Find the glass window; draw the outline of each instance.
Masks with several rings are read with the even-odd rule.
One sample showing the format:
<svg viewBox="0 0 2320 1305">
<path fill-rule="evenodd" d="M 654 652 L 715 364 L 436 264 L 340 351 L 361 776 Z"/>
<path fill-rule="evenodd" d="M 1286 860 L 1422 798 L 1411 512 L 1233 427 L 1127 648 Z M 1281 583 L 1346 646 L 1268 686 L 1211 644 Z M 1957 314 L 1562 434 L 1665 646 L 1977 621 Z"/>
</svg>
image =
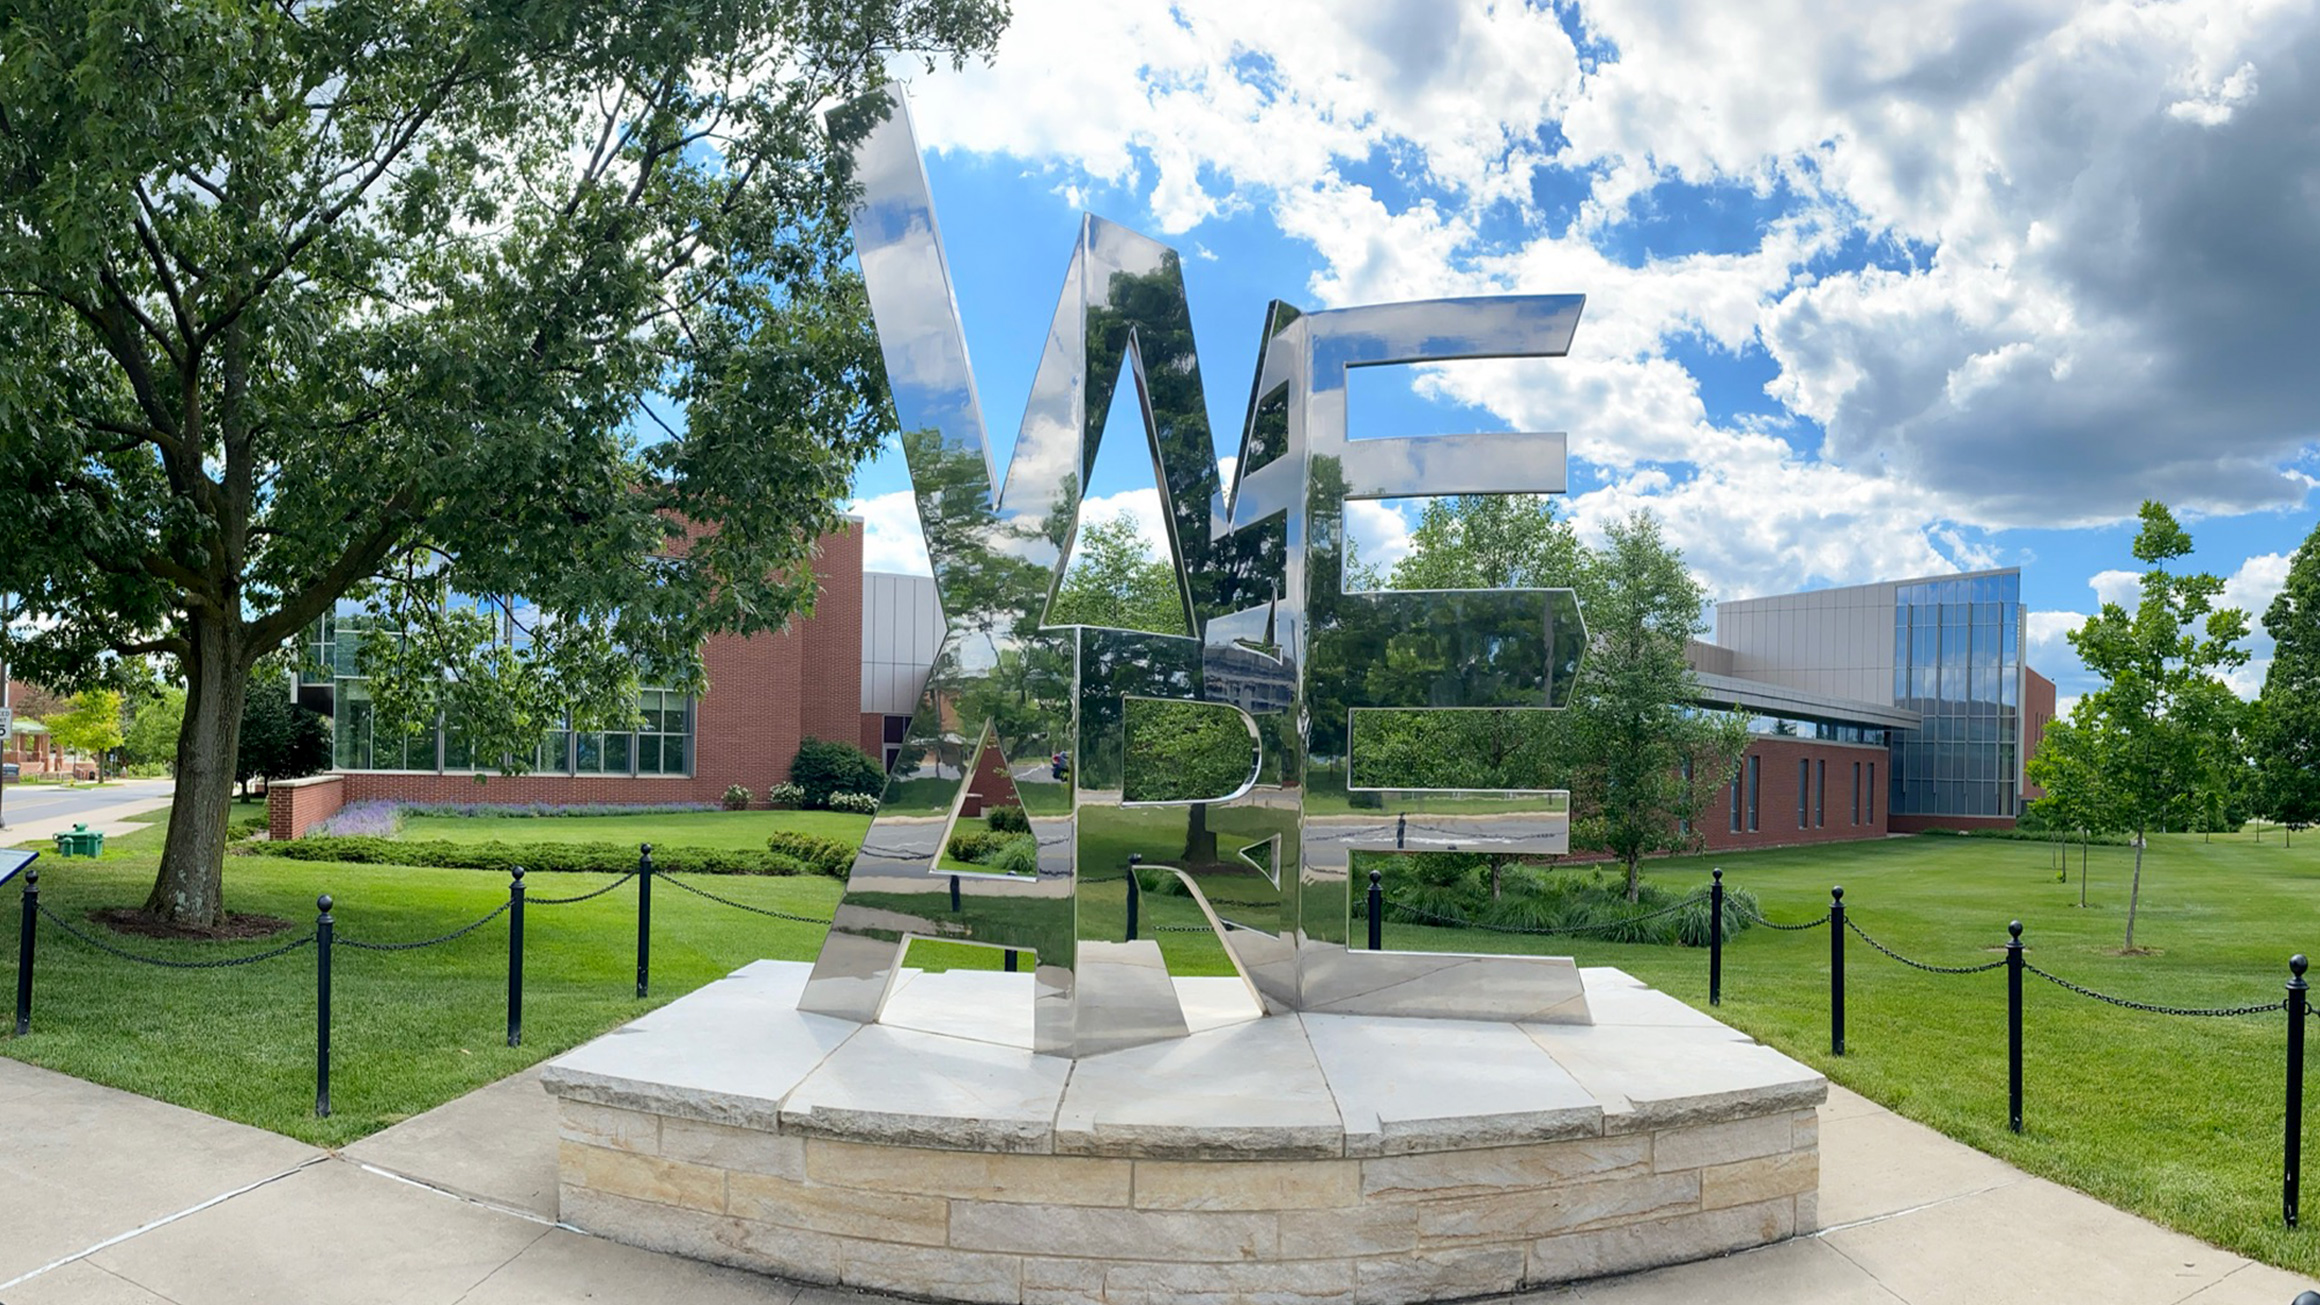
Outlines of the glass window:
<svg viewBox="0 0 2320 1305">
<path fill-rule="evenodd" d="M 1761 776 L 1761 758 L 1751 754 L 1747 759 L 1747 827 L 1749 832 L 1757 832 L 1759 828 L 1759 815 Z"/>
<path fill-rule="evenodd" d="M 1730 832 L 1741 833 L 1743 826 L 1742 776 L 1736 770 L 1730 788 Z"/>
<path fill-rule="evenodd" d="M 1825 826 L 1826 786 L 1826 763 L 1824 759 L 1815 761 L 1815 778 L 1814 825 L 1817 829 Z"/>
<path fill-rule="evenodd" d="M 464 732 L 455 726 L 445 730 L 443 746 L 443 767 L 447 770 L 477 770 L 471 747 Z"/>
<path fill-rule="evenodd" d="M 1799 759 L 1798 805 L 1797 812 L 1798 827 L 1801 829 L 1809 827 L 1809 819 L 1811 784 L 1811 761 Z"/>
</svg>

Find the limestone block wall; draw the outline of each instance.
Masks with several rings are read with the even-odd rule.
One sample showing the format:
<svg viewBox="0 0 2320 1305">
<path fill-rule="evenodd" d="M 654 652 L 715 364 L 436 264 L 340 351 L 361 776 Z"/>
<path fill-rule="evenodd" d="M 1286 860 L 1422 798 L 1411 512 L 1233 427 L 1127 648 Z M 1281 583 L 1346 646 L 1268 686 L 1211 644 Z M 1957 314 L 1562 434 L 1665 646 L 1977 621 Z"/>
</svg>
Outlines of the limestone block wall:
<svg viewBox="0 0 2320 1305">
<path fill-rule="evenodd" d="M 1297 1159 L 1188 1154 L 1015 1154 L 872 1143 L 812 1133 L 778 1132 L 565 1098 L 559 1100 L 562 1219 L 643 1246 L 798 1279 L 937 1298 L 1018 1305 L 1157 1304 L 1196 1298 L 1266 1301 L 1450 1299 L 1676 1263 L 1778 1240 L 1816 1228 L 1817 1113 L 1794 1105 L 1689 1124 L 1646 1115 L 1604 1115 L 1602 1134 L 1501 1146 Z"/>
</svg>

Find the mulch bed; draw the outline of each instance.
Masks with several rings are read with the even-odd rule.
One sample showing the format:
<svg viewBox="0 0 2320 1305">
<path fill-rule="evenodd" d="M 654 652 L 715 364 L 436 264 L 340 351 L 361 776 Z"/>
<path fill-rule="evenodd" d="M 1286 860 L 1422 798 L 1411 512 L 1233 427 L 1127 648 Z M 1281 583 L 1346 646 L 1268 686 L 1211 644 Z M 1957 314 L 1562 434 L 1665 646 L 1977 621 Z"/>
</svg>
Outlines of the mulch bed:
<svg viewBox="0 0 2320 1305">
<path fill-rule="evenodd" d="M 266 938 L 294 927 L 290 921 L 272 916 L 229 912 L 221 925 L 211 929 L 188 928 L 160 920 L 139 909 L 115 907 L 93 910 L 89 916 L 115 933 L 170 940 L 230 941 Z"/>
</svg>

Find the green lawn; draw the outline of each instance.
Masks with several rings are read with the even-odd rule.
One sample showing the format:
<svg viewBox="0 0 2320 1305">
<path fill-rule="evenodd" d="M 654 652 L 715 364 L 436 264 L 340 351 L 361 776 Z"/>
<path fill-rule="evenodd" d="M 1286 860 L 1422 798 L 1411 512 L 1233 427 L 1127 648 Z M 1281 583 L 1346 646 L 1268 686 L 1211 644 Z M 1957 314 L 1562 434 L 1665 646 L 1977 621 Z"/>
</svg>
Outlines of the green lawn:
<svg viewBox="0 0 2320 1305">
<path fill-rule="evenodd" d="M 251 966 L 192 973 L 138 966 L 95 952 L 42 924 L 32 1035 L 0 1041 L 1 1054 L 326 1145 L 341 1145 L 580 1043 L 759 957 L 811 958 L 823 930 L 747 914 L 692 897 L 663 883 L 654 896 L 651 1001 L 634 999 L 635 891 L 627 886 L 584 904 L 527 910 L 525 1046 L 505 1047 L 506 925 L 494 922 L 455 942 L 417 952 L 371 953 L 340 947 L 334 957 L 333 1116 L 313 1118 L 314 954 L 311 948 Z M 227 868 L 230 908 L 295 920 L 294 937 L 311 929 L 317 893 L 332 893 L 339 937 L 389 942 L 432 937 L 482 915 L 506 899 L 504 881 L 471 871 L 309 863 L 235 856 Z M 82 916 L 92 907 L 137 904 L 152 883 L 162 828 L 109 840 L 102 860 L 40 860 L 42 901 L 102 937 Z M 841 884 L 822 875 L 775 878 L 723 876 L 713 888 L 737 900 L 802 914 L 828 916 Z M 144 954 L 190 959 L 250 954 L 268 945 L 112 940 Z M 534 875 L 528 882 L 535 897 L 568 896 L 610 881 L 606 876 Z M 13 995 L 17 960 L 11 924 L 0 990 Z M 13 882 L 0 896 L 12 922 L 17 898 Z"/>
<path fill-rule="evenodd" d="M 312 1119 L 312 952 L 233 970 L 188 974 L 133 967 L 43 930 L 34 1034 L 0 1044 L 2 1053 L 319 1142 L 337 1145 L 560 1051 L 757 957 L 811 958 L 821 931 L 722 908 L 663 886 L 655 895 L 654 1001 L 633 1000 L 633 888 L 576 906 L 531 911 L 525 1048 L 503 1047 L 505 930 L 496 922 L 453 944 L 412 954 L 338 953 L 334 1117 Z M 2119 1010 L 2028 980 L 2027 1133 L 2006 1131 L 2004 973 L 1949 978 L 1909 970 L 1848 939 L 1849 1055 L 1828 1055 L 1828 934 L 1753 930 L 1727 948 L 1723 1018 L 1898 1111 L 2029 1169 L 2224 1246 L 2306 1273 L 2320 1273 L 2320 1234 L 2283 1231 L 2278 1213 L 2283 1016 L 2188 1020 Z M 1842 882 L 1855 921 L 1909 956 L 1949 966 L 1997 958 L 2008 919 L 2022 918 L 2035 964 L 2110 993 L 2173 1005 L 2235 1005 L 2279 997 L 2288 953 L 2320 947 L 2320 836 L 2283 850 L 2277 833 L 2204 842 L 2195 835 L 2157 839 L 2146 869 L 2139 940 L 2153 955 L 2119 956 L 2131 848 L 2093 848 L 2088 910 L 2080 910 L 2075 849 L 2070 883 L 2057 883 L 2047 845 L 1942 836 L 1718 857 L 1730 884 L 1751 888 L 1773 919 L 1799 921 L 1825 911 L 1830 883 Z M 228 869 L 232 905 L 310 922 L 316 892 L 333 892 L 342 935 L 383 941 L 430 936 L 478 916 L 504 898 L 502 884 L 472 871 L 340 866 L 235 857 Z M 1620 966 L 1694 1004 L 1705 1004 L 1706 953 L 1388 925 L 1389 947 L 1434 950 L 1528 949 Z M 66 915 L 140 899 L 154 871 L 159 829 L 111 841 L 101 862 L 42 860 L 44 897 Z M 1156 932 L 1157 925 L 1199 923 L 1189 899 L 1146 894 L 1142 917 L 1177 973 L 1229 973 L 1220 944 L 1204 933 Z M 806 877 L 716 879 L 717 891 L 760 905 L 826 916 L 840 892 L 835 880 Z M 631 818 L 441 822 L 515 836 Z M 991 950 L 919 944 L 910 964 L 998 966 Z M 177 956 L 246 954 L 263 946 L 136 942 L 139 951 Z M 1705 884 L 1708 859 L 1656 862 L 1652 874 L 1667 885 Z M 535 875 L 535 895 L 565 895 L 604 881 Z M 684 816 L 734 829 L 793 813 Z M 636 838 L 702 843 L 702 834 L 668 834 L 665 816 Z M 13 989 L 13 948 L 0 961 L 0 993 Z"/>
<path fill-rule="evenodd" d="M 2304 1273 L 2320 1273 L 2320 1234 L 2284 1230 L 2279 1206 L 2284 1064 L 2284 1014 L 2223 1019 L 2164 1017 L 2102 1005 L 2026 975 L 2025 1130 L 2020 1137 L 2007 1131 L 2005 972 L 1943 977 L 1911 970 L 1847 939 L 1847 1056 L 1829 1055 L 1827 932 L 1779 933 L 1754 928 L 1726 949 L 1723 1019 L 1827 1073 L 1833 1080 L 1973 1146 L 2219 1245 Z M 1718 856 L 1728 884 L 1752 888 L 1769 918 L 1795 922 L 1826 911 L 1831 884 L 1844 885 L 1849 916 L 1868 933 L 1912 958 L 1953 967 L 2000 958 L 2009 919 L 2023 920 L 2030 963 L 2103 992 L 2173 1006 L 2231 1006 L 2279 999 L 2291 952 L 2320 953 L 2320 837 L 2283 851 L 2276 831 L 2260 847 L 2249 837 L 2160 836 L 2147 856 L 2136 942 L 2154 955 L 2120 956 L 2132 848 L 2093 847 L 2087 910 L 2079 909 L 2078 852 L 2070 853 L 2071 883 L 2058 883 L 2049 846 L 1939 835 L 1829 848 Z M 1704 951 L 1500 938 L 1513 949 L 1575 954 L 1583 964 L 1615 964 L 1695 1005 L 1706 1006 Z M 1474 933 L 1388 925 L 1385 942 L 1395 949 L 1479 949 Z M 1652 874 L 1667 884 L 1706 883 L 1709 859 L 1657 863 Z"/>
<path fill-rule="evenodd" d="M 858 843 L 869 824 L 870 816 L 829 811 L 749 810 L 611 816 L 485 817 L 405 816 L 400 837 L 466 842 L 606 842 L 633 845 L 647 842 L 676 846 L 764 850 L 769 833 L 786 829 Z"/>
</svg>

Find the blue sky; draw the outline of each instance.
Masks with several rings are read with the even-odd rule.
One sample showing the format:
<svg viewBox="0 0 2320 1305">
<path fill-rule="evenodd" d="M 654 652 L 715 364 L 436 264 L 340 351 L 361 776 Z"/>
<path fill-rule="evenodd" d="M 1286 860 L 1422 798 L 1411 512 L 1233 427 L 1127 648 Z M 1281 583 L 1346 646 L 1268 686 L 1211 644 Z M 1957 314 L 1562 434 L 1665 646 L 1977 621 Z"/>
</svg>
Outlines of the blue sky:
<svg viewBox="0 0 2320 1305">
<path fill-rule="evenodd" d="M 1673 0 L 1551 6 L 1395 0 L 1183 0 L 1170 6 L 1020 0 L 990 65 L 905 73 L 989 425 L 1003 445 L 1015 426 L 1083 208 L 1157 236 L 1182 250 L 1216 430 L 1236 433 L 1263 304 L 1274 296 L 1313 308 L 1477 292 L 1585 293 L 1590 301 L 1569 359 L 1437 369 L 1375 381 L 1358 397 L 1371 431 L 1567 430 L 1573 454 L 1567 511 L 1586 535 L 1629 510 L 1655 510 L 1714 595 L 1732 597 L 1992 565 L 2023 568 L 2032 664 L 2059 679 L 2066 700 L 2086 683 L 2062 635 L 2104 598 L 2130 596 L 2132 513 L 2146 495 L 2178 507 L 2229 597 L 2260 614 L 2313 521 L 2320 373 L 2301 358 L 2320 316 L 2320 138 L 2320 26 L 2307 5 L 1923 2 L 1904 24 L 1883 9 L 1783 0 L 1720 9 L 1712 25 Z M 874 567 L 923 570 L 898 455 L 866 466 L 856 487 Z M 1148 474 L 1111 449 L 1091 487 L 1091 511 L 1154 520 Z M 1390 561 L 1404 523 L 1374 511 L 1363 527 L 1368 555 Z M 2259 637 L 2239 687 L 2254 691 L 2270 646 Z"/>
</svg>

